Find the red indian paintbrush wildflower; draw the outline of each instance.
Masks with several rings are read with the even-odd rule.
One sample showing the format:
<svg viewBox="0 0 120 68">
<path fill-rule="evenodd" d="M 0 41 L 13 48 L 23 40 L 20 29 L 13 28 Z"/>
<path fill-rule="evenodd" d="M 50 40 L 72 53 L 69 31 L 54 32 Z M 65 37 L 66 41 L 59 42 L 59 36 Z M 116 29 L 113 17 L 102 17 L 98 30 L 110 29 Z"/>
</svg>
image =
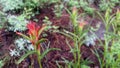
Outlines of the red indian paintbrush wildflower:
<svg viewBox="0 0 120 68">
<path fill-rule="evenodd" d="M 37 26 L 38 25 L 34 22 L 31 22 L 27 24 L 27 27 L 29 31 L 28 32 L 29 37 L 30 36 L 32 43 L 35 43 L 37 40 L 38 42 L 39 34 L 38 35 L 40 28 L 41 27 Z"/>
<path fill-rule="evenodd" d="M 27 24 L 27 28 L 28 28 L 28 35 L 25 35 L 19 32 L 16 32 L 19 35 L 25 38 L 31 42 L 34 48 L 34 50 L 33 51 L 28 51 L 28 53 L 27 54 L 25 54 L 25 57 L 22 57 L 22 60 L 23 60 L 23 58 L 26 58 L 28 56 L 32 54 L 34 54 L 34 55 L 32 55 L 33 60 L 35 59 L 33 57 L 34 55 L 37 55 L 37 59 L 39 64 L 39 67 L 42 68 L 42 65 L 41 65 L 41 59 L 46 55 L 46 53 L 48 53 L 49 51 L 52 51 L 52 50 L 58 50 L 54 48 L 49 49 L 45 50 L 45 52 L 42 53 L 41 50 L 40 50 L 41 48 L 40 48 L 41 47 L 41 44 L 40 43 L 42 43 L 44 40 L 47 40 L 43 38 L 39 38 L 40 35 L 41 35 L 41 33 L 45 30 L 46 27 L 48 26 L 44 25 L 40 27 L 40 26 L 37 25 L 35 22 L 33 22 L 32 21 Z M 21 59 L 18 61 L 19 64 L 21 62 Z M 34 60 L 33 63 L 34 63 Z M 28 55 L 26 56 L 26 55 Z M 24 55 L 23 55 L 24 56 Z M 32 60 L 32 59 L 31 59 Z"/>
<path fill-rule="evenodd" d="M 17 34 L 22 36 L 27 39 L 36 47 L 36 45 L 38 50 L 40 47 L 39 43 L 38 45 L 39 41 L 39 37 L 41 33 L 46 27 L 44 24 L 42 27 L 38 26 L 35 22 L 30 21 L 27 25 L 28 31 L 28 36 L 25 35 L 19 32 L 16 32 Z"/>
<path fill-rule="evenodd" d="M 38 27 L 37 24 L 35 22 L 31 22 L 27 24 L 27 27 L 29 31 L 28 34 L 32 36 L 37 36 L 38 38 L 38 33 L 40 29 L 39 25 Z"/>
</svg>

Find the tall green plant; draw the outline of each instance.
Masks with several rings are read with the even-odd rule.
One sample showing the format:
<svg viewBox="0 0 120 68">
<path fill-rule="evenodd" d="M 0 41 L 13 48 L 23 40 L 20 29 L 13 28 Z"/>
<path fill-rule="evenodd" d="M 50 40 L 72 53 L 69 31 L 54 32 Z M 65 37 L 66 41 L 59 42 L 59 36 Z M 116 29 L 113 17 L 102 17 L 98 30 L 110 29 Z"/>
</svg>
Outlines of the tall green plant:
<svg viewBox="0 0 120 68">
<path fill-rule="evenodd" d="M 104 51 L 102 52 L 103 58 L 103 60 L 97 52 L 96 53 L 98 54 L 95 54 L 99 57 L 98 58 L 100 64 L 100 68 L 104 68 L 102 67 L 109 68 L 119 68 L 119 62 L 118 61 L 120 60 L 119 56 L 119 48 L 120 47 L 116 48 L 118 45 L 116 44 L 119 44 L 119 41 L 116 40 L 119 38 L 116 38 L 120 36 L 117 34 L 116 35 L 116 31 L 117 27 L 116 29 L 115 27 L 113 31 L 109 31 L 111 30 L 109 29 L 114 27 L 114 24 L 116 24 L 118 20 L 117 19 L 119 18 L 118 15 L 113 14 L 111 15 L 109 8 L 105 13 L 103 16 L 101 13 L 98 13 L 98 14 L 103 22 L 105 26 L 104 42 L 105 43 L 100 43 L 103 45 Z M 117 49 L 118 51 L 116 51 Z"/>
<path fill-rule="evenodd" d="M 42 54 L 41 49 L 41 44 L 39 44 L 46 40 L 47 39 L 41 38 L 39 40 L 39 38 L 41 34 L 47 27 L 48 26 L 44 25 L 42 27 L 36 26 L 38 25 L 34 22 L 31 22 L 27 24 L 27 28 L 29 29 L 28 34 L 28 36 L 25 35 L 21 33 L 17 32 L 17 34 L 23 37 L 31 42 L 34 48 L 34 50 L 33 51 L 29 51 L 19 59 L 17 63 L 19 64 L 20 63 L 27 57 L 32 54 L 36 54 L 37 56 L 37 58 L 40 68 L 42 68 L 42 66 L 41 61 L 48 52 L 54 50 L 58 50 L 55 48 L 46 49 Z"/>
<path fill-rule="evenodd" d="M 116 15 L 114 23 L 114 27 L 115 33 L 116 31 L 119 36 L 120 34 L 120 10 L 118 8 L 117 11 L 115 15 Z"/>
<path fill-rule="evenodd" d="M 78 16 L 79 18 L 78 12 L 76 7 L 74 7 L 71 13 L 69 10 L 67 10 L 70 15 L 70 19 L 73 26 L 73 32 L 71 32 L 64 30 L 64 32 L 59 32 L 66 36 L 72 39 L 74 43 L 73 47 L 70 45 L 68 41 L 66 41 L 69 47 L 70 47 L 70 51 L 73 55 L 74 58 L 73 61 L 68 61 L 65 59 L 64 58 L 65 61 L 64 61 L 66 64 L 68 68 L 83 68 L 85 66 L 88 68 L 90 68 L 88 66 L 83 63 L 84 61 L 85 63 L 85 61 L 81 59 L 81 50 L 80 49 L 82 45 L 84 42 L 83 38 L 84 38 L 87 32 L 83 30 L 83 28 L 86 24 L 86 22 L 81 21 L 83 22 L 79 21 L 78 20 Z"/>
</svg>

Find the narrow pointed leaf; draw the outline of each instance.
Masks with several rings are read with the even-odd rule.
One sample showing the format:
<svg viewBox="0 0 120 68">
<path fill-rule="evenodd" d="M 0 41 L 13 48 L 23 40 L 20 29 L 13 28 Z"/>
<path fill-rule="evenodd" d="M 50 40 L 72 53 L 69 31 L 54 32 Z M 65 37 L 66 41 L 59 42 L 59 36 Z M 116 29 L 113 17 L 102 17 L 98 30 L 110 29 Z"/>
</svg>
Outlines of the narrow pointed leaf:
<svg viewBox="0 0 120 68">
<path fill-rule="evenodd" d="M 59 31 L 60 32 L 56 32 L 62 34 L 70 38 L 71 39 L 73 39 L 73 37 L 67 33 Z"/>
<path fill-rule="evenodd" d="M 41 54 L 40 59 L 43 59 L 48 52 L 56 50 L 61 50 L 57 48 L 49 48 L 51 49 L 47 49 Z"/>
<path fill-rule="evenodd" d="M 96 12 L 97 14 L 103 22 L 104 23 L 105 23 L 105 19 L 104 18 L 100 12 Z"/>
<path fill-rule="evenodd" d="M 47 40 L 48 39 L 43 38 L 39 40 L 38 41 L 36 44 L 37 45 Z"/>
<path fill-rule="evenodd" d="M 21 33 L 20 35 L 24 38 L 28 40 L 29 40 L 31 39 L 27 36 Z"/>
<path fill-rule="evenodd" d="M 39 30 L 38 35 L 40 35 L 46 27 L 46 25 L 43 25 L 41 29 Z"/>
<path fill-rule="evenodd" d="M 25 58 L 34 53 L 36 53 L 36 51 L 28 51 L 27 54 L 23 55 L 16 63 L 18 64 L 22 62 Z"/>
</svg>

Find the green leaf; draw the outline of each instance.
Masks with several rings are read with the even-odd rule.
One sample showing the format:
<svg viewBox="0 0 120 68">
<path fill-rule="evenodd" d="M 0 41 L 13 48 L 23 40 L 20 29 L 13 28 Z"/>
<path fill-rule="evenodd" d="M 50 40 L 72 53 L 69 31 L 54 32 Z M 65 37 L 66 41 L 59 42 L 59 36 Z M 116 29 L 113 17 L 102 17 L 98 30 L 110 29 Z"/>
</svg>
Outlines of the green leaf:
<svg viewBox="0 0 120 68">
<path fill-rule="evenodd" d="M 105 22 L 105 20 L 103 16 L 100 12 L 96 12 L 97 14 L 103 22 L 104 24 Z"/>
<path fill-rule="evenodd" d="M 64 32 L 57 32 L 64 35 L 65 36 L 71 38 L 69 39 L 73 39 L 74 38 L 70 35 Z"/>
<path fill-rule="evenodd" d="M 31 39 L 27 36 L 21 33 L 20 35 L 24 38 L 28 40 L 29 40 Z"/>
<path fill-rule="evenodd" d="M 69 8 L 64 7 L 67 12 L 71 15 L 72 13 L 67 9 Z"/>
<path fill-rule="evenodd" d="M 45 41 L 46 40 L 48 39 L 43 38 L 39 40 L 38 41 L 36 44 L 37 45 Z"/>
<path fill-rule="evenodd" d="M 106 22 L 108 22 L 110 17 L 110 9 L 107 9 L 105 14 L 105 18 Z"/>
<path fill-rule="evenodd" d="M 85 65 L 81 65 L 81 68 L 91 68 L 89 66 Z"/>
<path fill-rule="evenodd" d="M 36 51 L 29 51 L 19 59 L 16 63 L 17 64 L 21 63 L 25 58 L 34 53 L 36 53 Z"/>
<path fill-rule="evenodd" d="M 41 54 L 40 59 L 43 59 L 48 52 L 56 50 L 61 50 L 57 48 L 49 48 L 51 49 L 47 49 Z"/>
<path fill-rule="evenodd" d="M 42 26 L 42 28 L 38 31 L 38 35 L 42 35 L 40 34 L 44 31 L 42 30 L 45 30 L 46 26 Z"/>
</svg>

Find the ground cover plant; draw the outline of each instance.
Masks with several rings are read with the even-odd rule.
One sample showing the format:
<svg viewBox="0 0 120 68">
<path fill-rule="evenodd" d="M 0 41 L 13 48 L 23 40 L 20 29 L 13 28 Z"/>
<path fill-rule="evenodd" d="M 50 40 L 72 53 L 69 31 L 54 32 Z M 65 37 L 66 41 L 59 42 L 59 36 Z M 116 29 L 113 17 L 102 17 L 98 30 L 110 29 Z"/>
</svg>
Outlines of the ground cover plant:
<svg viewBox="0 0 120 68">
<path fill-rule="evenodd" d="M 120 66 L 120 39 L 119 41 L 120 35 L 120 6 L 120 1 L 118 0 L 0 0 L 0 68 L 119 68 Z"/>
</svg>

